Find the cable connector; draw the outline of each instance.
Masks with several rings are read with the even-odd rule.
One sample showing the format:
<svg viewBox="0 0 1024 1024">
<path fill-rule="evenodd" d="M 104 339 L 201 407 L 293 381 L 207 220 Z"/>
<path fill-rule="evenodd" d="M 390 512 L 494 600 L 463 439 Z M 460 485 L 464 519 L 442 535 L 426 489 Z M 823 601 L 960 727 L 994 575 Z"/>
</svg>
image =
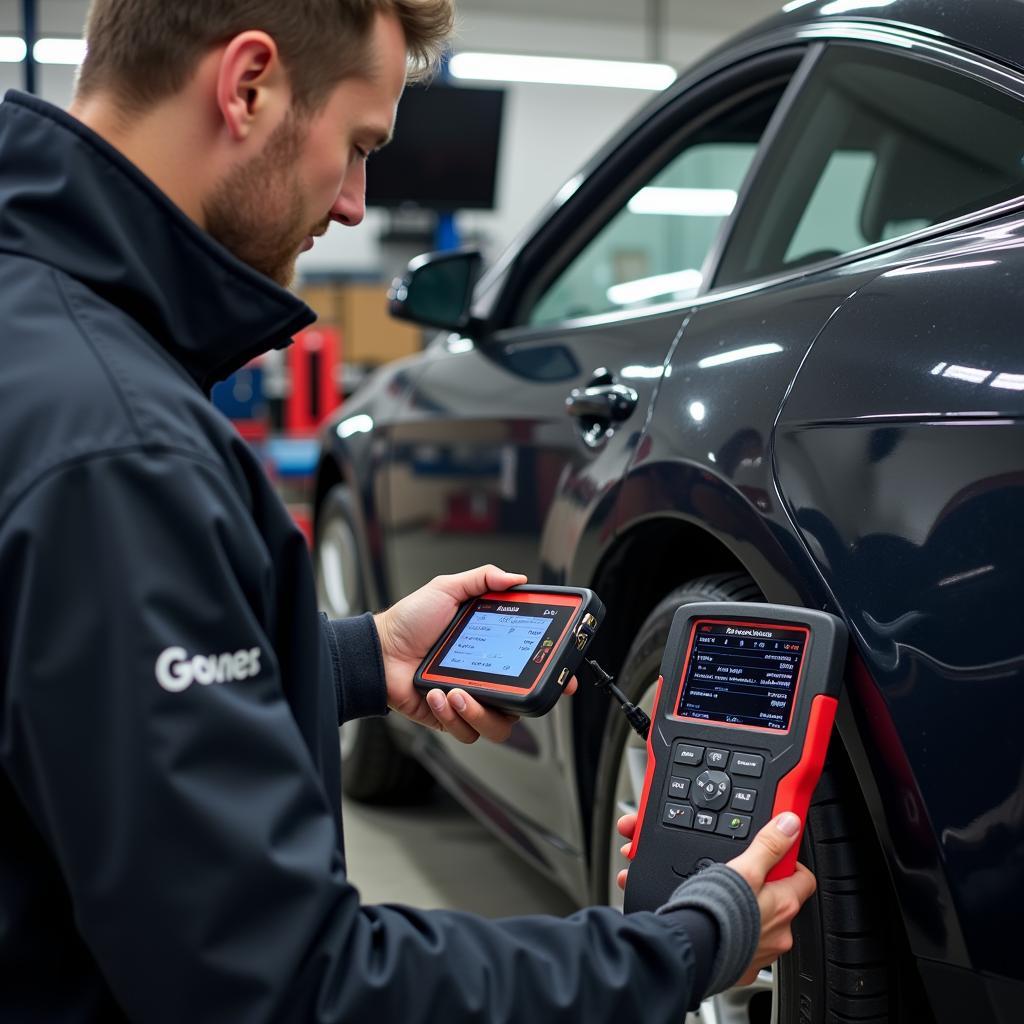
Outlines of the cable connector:
<svg viewBox="0 0 1024 1024">
<path fill-rule="evenodd" d="M 630 701 L 619 687 L 615 685 L 613 676 L 609 675 L 594 659 L 585 659 L 580 668 L 585 665 L 590 671 L 584 674 L 590 675 L 590 680 L 597 688 L 606 692 L 618 702 L 631 727 L 640 737 L 646 741 L 650 727 L 650 719 L 643 710 Z"/>
</svg>

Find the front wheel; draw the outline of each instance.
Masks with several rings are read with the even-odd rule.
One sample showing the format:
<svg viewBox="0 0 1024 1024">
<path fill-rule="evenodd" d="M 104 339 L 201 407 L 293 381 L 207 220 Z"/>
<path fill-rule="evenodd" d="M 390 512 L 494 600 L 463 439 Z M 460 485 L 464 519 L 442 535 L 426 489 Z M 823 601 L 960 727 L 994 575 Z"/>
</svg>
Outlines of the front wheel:
<svg viewBox="0 0 1024 1024">
<path fill-rule="evenodd" d="M 888 1020 L 889 997 L 883 921 L 877 897 L 880 887 L 873 848 L 851 772 L 840 758 L 832 756 L 817 790 L 808 815 L 800 858 L 818 877 L 819 890 L 794 922 L 794 950 L 769 970 L 762 971 L 753 985 L 735 988 L 704 1001 L 700 1014 L 700 1024 L 796 1024 L 805 1020 L 881 1024 Z M 646 746 L 629 727 L 624 716 L 614 709 L 607 720 L 598 769 L 591 853 L 591 881 L 593 901 L 622 908 L 622 893 L 615 882 L 619 870 L 627 865 L 618 850 L 623 841 L 614 828 L 619 816 L 638 810 L 646 768 Z M 670 593 L 647 617 L 627 655 L 617 682 L 629 697 L 651 714 L 660 666 L 673 616 L 679 605 L 702 601 L 760 600 L 760 590 L 746 574 L 732 573 L 698 578 Z"/>
</svg>

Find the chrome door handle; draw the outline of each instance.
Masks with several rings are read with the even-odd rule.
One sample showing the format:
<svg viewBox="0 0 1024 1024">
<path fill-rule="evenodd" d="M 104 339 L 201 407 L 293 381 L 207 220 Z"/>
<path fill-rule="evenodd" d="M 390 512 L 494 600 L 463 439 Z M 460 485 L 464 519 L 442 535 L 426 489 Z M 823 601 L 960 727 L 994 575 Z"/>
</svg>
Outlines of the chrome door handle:
<svg viewBox="0 0 1024 1024">
<path fill-rule="evenodd" d="M 603 384 L 574 389 L 566 399 L 566 411 L 572 417 L 583 420 L 614 422 L 620 422 L 628 418 L 632 413 L 639 401 L 639 396 L 636 390 L 623 384 Z"/>
</svg>

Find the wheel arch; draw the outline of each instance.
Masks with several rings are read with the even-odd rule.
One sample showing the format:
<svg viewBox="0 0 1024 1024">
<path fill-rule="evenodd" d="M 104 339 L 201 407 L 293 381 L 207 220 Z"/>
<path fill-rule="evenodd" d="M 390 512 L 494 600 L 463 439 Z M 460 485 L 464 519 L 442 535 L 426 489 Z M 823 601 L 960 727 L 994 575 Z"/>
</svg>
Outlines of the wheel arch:
<svg viewBox="0 0 1024 1024">
<path fill-rule="evenodd" d="M 606 624 L 596 638 L 592 654 L 612 675 L 618 675 L 633 638 L 648 615 L 673 589 L 697 577 L 733 572 L 748 574 L 761 591 L 764 600 L 812 606 L 815 602 L 777 574 L 781 567 L 777 558 L 753 564 L 734 538 L 717 534 L 705 524 L 678 513 L 665 512 L 636 521 L 619 532 L 593 569 L 588 585 L 602 597 L 607 609 Z M 572 704 L 572 744 L 576 783 L 584 837 L 591 835 L 597 768 L 604 725 L 611 706 L 607 697 L 592 687 L 581 687 Z M 857 755 L 865 746 L 853 715 L 846 715 L 835 734 L 847 760 L 863 763 Z M 884 850 L 885 826 L 876 819 L 877 810 L 870 787 L 878 785 L 873 776 L 868 780 L 860 779 L 859 792 L 880 852 Z M 846 735 L 852 728 L 856 735 Z"/>
<path fill-rule="evenodd" d="M 589 586 L 601 597 L 607 609 L 606 623 L 595 639 L 592 655 L 608 671 L 617 676 L 636 633 L 653 608 L 680 583 L 699 576 L 732 571 L 750 573 L 735 552 L 710 530 L 682 516 L 665 514 L 638 521 L 619 534 L 594 569 Z M 583 834 L 589 837 L 600 745 L 610 704 L 607 697 L 592 687 L 581 687 L 572 703 L 572 727 L 577 793 L 583 821 Z"/>
<path fill-rule="evenodd" d="M 325 449 L 321 452 L 315 476 L 313 500 L 312 504 L 314 525 L 318 522 L 324 498 L 329 491 L 336 485 L 344 483 L 351 484 L 351 478 L 349 473 L 332 453 Z"/>
<path fill-rule="evenodd" d="M 369 484 L 361 481 L 355 459 L 356 455 L 339 442 L 327 441 L 322 448 L 314 479 L 312 510 L 314 541 L 313 557 L 316 557 L 316 539 L 319 534 L 324 499 L 333 487 L 343 484 L 351 489 L 353 511 L 360 555 L 360 570 L 366 591 L 366 597 L 371 610 L 382 605 L 384 590 L 384 577 L 380 557 L 380 534 L 376 509 L 372 504 Z"/>
</svg>

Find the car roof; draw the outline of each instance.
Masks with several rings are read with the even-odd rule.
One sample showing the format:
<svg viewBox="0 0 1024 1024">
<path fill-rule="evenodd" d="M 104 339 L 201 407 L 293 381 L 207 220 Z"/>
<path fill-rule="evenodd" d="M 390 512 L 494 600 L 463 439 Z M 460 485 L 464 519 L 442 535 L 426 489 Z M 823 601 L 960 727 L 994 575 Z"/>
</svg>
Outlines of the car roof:
<svg viewBox="0 0 1024 1024">
<path fill-rule="evenodd" d="M 729 49 L 746 40 L 772 32 L 789 30 L 795 34 L 803 26 L 835 23 L 881 25 L 915 29 L 933 37 L 939 37 L 959 48 L 987 56 L 999 62 L 1024 69 L 1024 0 L 790 0 L 779 13 L 731 40 L 727 45 Z"/>
</svg>

